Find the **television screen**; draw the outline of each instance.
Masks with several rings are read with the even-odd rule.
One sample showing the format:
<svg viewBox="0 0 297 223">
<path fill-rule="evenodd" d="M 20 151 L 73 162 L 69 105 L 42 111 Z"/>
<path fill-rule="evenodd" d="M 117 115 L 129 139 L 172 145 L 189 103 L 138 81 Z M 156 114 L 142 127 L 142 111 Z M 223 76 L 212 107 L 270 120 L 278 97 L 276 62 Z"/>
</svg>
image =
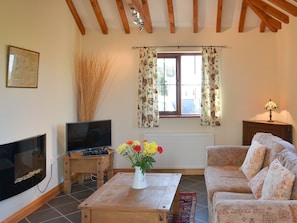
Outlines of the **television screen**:
<svg viewBox="0 0 297 223">
<path fill-rule="evenodd" d="M 102 147 L 106 147 L 111 146 L 111 120 L 97 120 L 99 121 L 80 122 L 70 123 L 66 123 L 66 152 L 81 150 L 96 149 Z"/>
</svg>

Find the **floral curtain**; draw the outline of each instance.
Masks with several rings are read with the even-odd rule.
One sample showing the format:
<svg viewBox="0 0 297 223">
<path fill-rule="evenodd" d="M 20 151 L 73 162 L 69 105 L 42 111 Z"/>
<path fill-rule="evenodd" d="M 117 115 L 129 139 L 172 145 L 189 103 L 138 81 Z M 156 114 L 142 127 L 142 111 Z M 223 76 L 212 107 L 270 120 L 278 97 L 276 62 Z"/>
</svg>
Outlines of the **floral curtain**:
<svg viewBox="0 0 297 223">
<path fill-rule="evenodd" d="M 220 82 L 219 84 L 220 79 L 219 75 L 220 75 L 219 67 L 220 59 L 220 49 L 213 47 L 203 47 L 202 50 L 202 94 L 201 103 L 201 126 L 221 126 L 221 105 L 220 86 Z"/>
<path fill-rule="evenodd" d="M 140 48 L 139 62 L 138 95 L 138 127 L 147 128 L 159 127 L 159 119 L 158 102 L 157 79 L 157 52 L 156 48 L 149 47 Z"/>
</svg>

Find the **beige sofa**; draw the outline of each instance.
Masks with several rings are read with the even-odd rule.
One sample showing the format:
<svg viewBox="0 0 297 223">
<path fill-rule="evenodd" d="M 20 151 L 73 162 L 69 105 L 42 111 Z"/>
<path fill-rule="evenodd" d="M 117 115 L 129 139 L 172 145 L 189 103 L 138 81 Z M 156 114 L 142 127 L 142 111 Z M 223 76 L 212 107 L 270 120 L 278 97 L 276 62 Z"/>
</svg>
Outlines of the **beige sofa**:
<svg viewBox="0 0 297 223">
<path fill-rule="evenodd" d="M 248 150 L 251 146 L 209 146 L 207 149 L 207 166 L 204 173 L 208 198 L 209 219 L 209 223 L 272 223 L 276 222 L 287 223 L 297 222 L 297 183 L 295 184 L 293 179 L 294 186 L 292 190 L 291 199 L 283 200 L 267 200 L 257 199 L 252 191 L 248 180 L 246 176 L 240 168 L 244 161 Z M 266 146 L 262 169 L 267 166 L 266 170 L 268 169 L 271 162 L 276 159 L 280 161 L 281 165 L 297 176 L 297 157 L 294 146 L 288 142 L 281 139 L 269 133 L 258 133 L 254 136 L 252 141 L 256 141 Z M 295 181 L 297 182 L 297 177 Z"/>
</svg>

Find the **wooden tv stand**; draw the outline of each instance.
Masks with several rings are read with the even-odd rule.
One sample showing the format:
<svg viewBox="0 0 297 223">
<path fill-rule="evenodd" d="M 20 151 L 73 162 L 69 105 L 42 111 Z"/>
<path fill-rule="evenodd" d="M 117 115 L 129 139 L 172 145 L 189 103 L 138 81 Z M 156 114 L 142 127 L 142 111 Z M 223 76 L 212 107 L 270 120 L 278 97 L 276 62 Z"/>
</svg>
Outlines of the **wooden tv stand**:
<svg viewBox="0 0 297 223">
<path fill-rule="evenodd" d="M 84 173 L 91 173 L 96 174 L 97 178 L 97 189 L 104 184 L 104 178 L 105 172 L 109 180 L 113 175 L 113 163 L 114 151 L 108 148 L 108 155 L 92 156 L 82 156 L 82 152 L 74 152 L 65 155 L 63 159 L 64 161 L 64 193 L 67 194 L 71 192 L 72 179 L 71 181 L 72 174 L 77 173 L 79 174 L 79 183 L 83 183 L 84 179 Z"/>
</svg>

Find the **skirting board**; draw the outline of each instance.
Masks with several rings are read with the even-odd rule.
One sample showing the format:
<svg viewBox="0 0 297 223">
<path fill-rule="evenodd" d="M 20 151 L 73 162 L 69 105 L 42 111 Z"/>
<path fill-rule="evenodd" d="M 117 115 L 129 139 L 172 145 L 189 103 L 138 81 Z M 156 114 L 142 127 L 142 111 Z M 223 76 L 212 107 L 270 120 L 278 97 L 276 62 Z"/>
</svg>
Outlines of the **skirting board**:
<svg viewBox="0 0 297 223">
<path fill-rule="evenodd" d="M 2 223 L 7 223 L 18 222 L 25 218 L 25 217 L 29 215 L 45 204 L 60 193 L 63 189 L 63 184 L 59 184 L 59 185 L 48 192 L 31 203 L 14 214 L 8 218 L 3 221 Z"/>
<path fill-rule="evenodd" d="M 57 186 L 48 192 L 17 212 L 8 218 L 3 221 L 2 223 L 7 223 L 18 222 L 25 218 L 25 217 L 29 215 L 45 204 L 63 191 L 63 183 L 62 183 Z M 150 172 L 157 173 L 182 173 L 182 175 L 203 175 L 204 173 L 204 169 L 152 169 L 152 171 Z M 130 168 L 128 169 L 115 169 L 113 170 L 113 174 L 115 174 L 119 172 L 134 172 L 134 169 Z M 72 182 L 77 182 L 78 180 L 78 174 L 74 174 L 72 177 Z"/>
</svg>

